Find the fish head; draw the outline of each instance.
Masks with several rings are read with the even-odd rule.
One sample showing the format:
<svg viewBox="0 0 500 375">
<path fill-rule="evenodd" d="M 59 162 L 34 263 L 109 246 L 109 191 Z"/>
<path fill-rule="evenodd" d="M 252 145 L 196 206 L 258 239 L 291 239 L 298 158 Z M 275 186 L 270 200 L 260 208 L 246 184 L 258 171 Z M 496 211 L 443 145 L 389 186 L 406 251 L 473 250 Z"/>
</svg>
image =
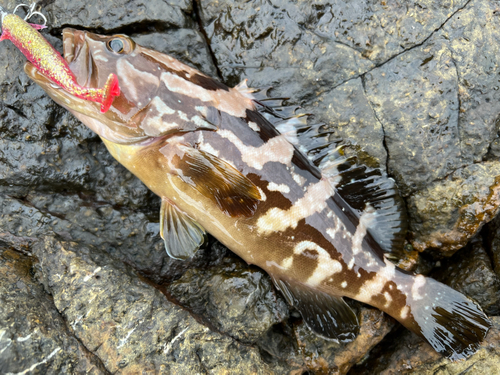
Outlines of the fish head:
<svg viewBox="0 0 500 375">
<path fill-rule="evenodd" d="M 133 142 L 149 137 L 141 127 L 141 123 L 153 98 L 155 97 L 160 85 L 161 67 L 155 59 L 150 57 L 149 50 L 136 44 L 130 37 L 123 35 L 106 36 L 68 28 L 63 30 L 63 54 L 79 85 L 83 87 L 99 88 L 104 86 L 110 74 L 114 73 L 118 78 L 120 89 L 120 95 L 114 98 L 112 105 L 108 111 L 104 113 L 100 112 L 101 103 L 97 103 L 74 96 L 62 87 L 56 84 L 29 62 L 25 66 L 26 74 L 45 90 L 54 101 L 67 109 L 99 135 L 113 142 L 126 143 Z"/>
</svg>

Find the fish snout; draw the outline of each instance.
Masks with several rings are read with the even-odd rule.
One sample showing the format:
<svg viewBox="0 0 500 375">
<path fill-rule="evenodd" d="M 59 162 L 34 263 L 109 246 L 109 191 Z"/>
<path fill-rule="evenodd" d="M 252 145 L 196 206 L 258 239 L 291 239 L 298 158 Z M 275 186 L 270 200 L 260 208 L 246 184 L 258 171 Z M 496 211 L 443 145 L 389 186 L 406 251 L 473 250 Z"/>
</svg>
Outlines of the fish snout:
<svg viewBox="0 0 500 375">
<path fill-rule="evenodd" d="M 79 55 L 86 41 L 86 33 L 87 32 L 70 28 L 65 28 L 63 31 L 63 55 L 67 62 L 70 63 L 74 61 Z"/>
</svg>

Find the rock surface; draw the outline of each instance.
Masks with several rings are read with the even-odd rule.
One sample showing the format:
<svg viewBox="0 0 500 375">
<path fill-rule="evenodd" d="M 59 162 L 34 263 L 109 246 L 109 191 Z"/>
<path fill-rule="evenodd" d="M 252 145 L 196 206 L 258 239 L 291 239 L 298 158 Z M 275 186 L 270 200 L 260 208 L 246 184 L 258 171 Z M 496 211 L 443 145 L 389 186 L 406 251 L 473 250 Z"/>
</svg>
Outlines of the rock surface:
<svg viewBox="0 0 500 375">
<path fill-rule="evenodd" d="M 68 328 L 66 322 L 57 310 L 51 297 L 44 292 L 43 288 L 32 275 L 32 259 L 11 250 L 0 251 L 0 373 L 36 373 L 40 374 L 54 373 L 104 374 L 108 373 L 98 357 L 89 352 L 86 347 L 79 342 Z"/>
<path fill-rule="evenodd" d="M 214 240 L 188 263 L 172 260 L 165 253 L 158 232 L 159 199 L 109 155 L 97 136 L 56 105 L 23 74 L 24 56 L 9 42 L 0 43 L 0 262 L 0 373 L 18 373 L 32 368 L 32 373 L 136 373 L 140 370 L 159 373 L 345 374 L 357 362 L 356 372 L 378 369 L 387 373 L 460 373 L 469 368 L 478 374 L 496 371 L 499 353 L 498 319 L 478 355 L 456 365 L 440 358 L 416 336 L 401 329 L 390 334 L 393 346 L 384 341 L 371 352 L 383 353 L 377 363 L 368 353 L 390 330 L 394 322 L 376 310 L 360 306 L 361 334 L 352 344 L 338 345 L 313 336 L 274 288 L 266 274 L 243 263 Z M 446 282 L 477 299 L 488 313 L 498 315 L 500 264 L 498 219 L 481 229 L 499 210 L 500 105 L 499 88 L 500 10 L 495 0 L 383 2 L 351 1 L 208 1 L 98 2 L 57 0 L 41 2 L 50 27 L 43 34 L 60 50 L 62 28 L 68 26 L 104 33 L 126 33 L 139 43 L 168 53 L 232 86 L 247 77 L 252 87 L 274 86 L 270 94 L 286 97 L 334 131 L 334 136 L 344 139 L 363 162 L 384 168 L 397 182 L 408 206 L 411 245 L 425 256 L 425 269 L 436 262 L 431 256 L 451 255 L 476 236 L 485 243 L 466 246 L 434 272 Z M 0 1 L 6 9 L 14 9 L 15 1 Z"/>
<path fill-rule="evenodd" d="M 387 375 L 414 374 L 425 375 L 429 374 L 444 375 L 456 375 L 469 373 L 476 375 L 499 374 L 500 356 L 500 317 L 493 317 L 492 321 L 493 325 L 486 338 L 477 352 L 466 361 L 451 362 L 443 358 L 438 354 L 427 344 L 414 335 L 404 332 L 398 337 L 397 346 L 393 345 L 390 349 L 395 351 L 387 356 L 383 355 L 377 359 L 377 364 L 369 363 L 354 369 L 351 374 L 380 374 Z"/>
</svg>

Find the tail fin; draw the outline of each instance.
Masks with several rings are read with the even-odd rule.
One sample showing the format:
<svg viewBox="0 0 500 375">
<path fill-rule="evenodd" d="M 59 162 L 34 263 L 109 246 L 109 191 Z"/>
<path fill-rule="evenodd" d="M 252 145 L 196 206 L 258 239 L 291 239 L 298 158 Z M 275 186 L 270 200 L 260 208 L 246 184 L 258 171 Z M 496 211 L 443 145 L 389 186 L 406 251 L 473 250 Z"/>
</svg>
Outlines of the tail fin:
<svg viewBox="0 0 500 375">
<path fill-rule="evenodd" d="M 419 293 L 412 292 L 408 299 L 411 312 L 406 320 L 402 320 L 403 324 L 426 339 L 435 350 L 452 360 L 458 360 L 468 357 L 476 352 L 491 326 L 491 322 L 483 312 L 478 304 L 455 290 L 430 278 L 426 278 L 425 293 L 422 297 Z M 415 322 L 410 322 L 412 317 Z"/>
<path fill-rule="evenodd" d="M 118 79 L 115 74 L 111 73 L 109 76 L 107 81 L 103 89 L 104 93 L 103 95 L 103 99 L 101 107 L 101 113 L 105 113 L 110 107 L 113 101 L 114 97 L 119 95 L 120 91 Z"/>
</svg>

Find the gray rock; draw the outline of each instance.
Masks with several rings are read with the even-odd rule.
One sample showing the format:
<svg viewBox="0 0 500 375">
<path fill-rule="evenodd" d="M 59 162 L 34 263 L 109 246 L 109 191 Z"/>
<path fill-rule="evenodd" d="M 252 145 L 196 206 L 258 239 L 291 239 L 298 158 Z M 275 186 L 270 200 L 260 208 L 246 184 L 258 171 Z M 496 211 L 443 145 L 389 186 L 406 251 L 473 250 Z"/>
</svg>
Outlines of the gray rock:
<svg viewBox="0 0 500 375">
<path fill-rule="evenodd" d="M 227 257 L 219 266 L 210 268 L 206 270 L 193 268 L 189 270 L 179 279 L 170 284 L 168 288 L 171 295 L 182 305 L 194 313 L 205 317 L 218 330 L 226 333 L 244 343 L 253 344 L 265 335 L 274 325 L 279 324 L 288 319 L 289 315 L 288 308 L 282 297 L 277 294 L 269 277 L 258 268 L 245 266 L 239 259 L 234 259 Z"/>
<path fill-rule="evenodd" d="M 31 362 L 8 359 L 9 372 L 19 372 L 45 360 L 57 347 L 63 348 L 36 369 L 69 374 L 71 369 L 118 372 L 223 373 L 346 373 L 355 362 L 366 361 L 367 354 L 389 330 L 393 322 L 374 310 L 363 308 L 361 334 L 353 343 L 342 346 L 315 337 L 303 326 L 295 312 L 287 308 L 262 271 L 247 267 L 212 240 L 189 262 L 174 261 L 165 254 L 158 232 L 159 201 L 143 184 L 112 159 L 98 138 L 70 115 L 58 107 L 21 71 L 25 59 L 10 42 L 0 43 L 0 247 L 39 257 L 37 279 L 54 298 L 47 297 L 23 267 L 3 271 L 26 284 L 34 297 L 29 303 L 22 288 L 13 287 L 9 307 L 20 301 L 30 309 L 42 301 L 48 313 L 35 312 L 31 327 L 50 327 L 51 335 L 38 333 L 37 340 L 48 343 L 41 349 L 16 340 L 16 350 Z M 57 0 L 43 7 L 50 24 L 44 35 L 59 51 L 61 27 L 72 26 L 107 33 L 127 33 L 140 43 L 172 55 L 231 86 L 248 77 L 250 87 L 274 86 L 271 95 L 286 97 L 335 131 L 333 136 L 343 138 L 364 164 L 379 165 L 397 180 L 408 205 L 412 244 L 417 251 L 430 249 L 450 255 L 464 245 L 498 212 L 499 140 L 498 53 L 499 44 L 497 2 L 490 0 L 447 2 L 423 1 L 406 3 L 353 1 L 295 2 L 282 1 L 214 2 L 90 2 Z M 447 364 L 414 335 L 395 333 L 393 349 L 383 348 L 389 362 L 379 370 L 404 371 L 407 363 L 419 371 L 445 369 L 456 374 L 471 366 L 478 373 L 491 373 L 497 366 L 485 354 L 487 350 L 496 355 L 499 340 L 493 333 L 479 354 L 459 364 Z M 486 254 L 491 255 L 500 276 L 495 224 L 488 226 L 492 239 L 486 253 L 475 254 L 466 249 L 451 260 L 457 288 L 480 296 L 484 307 L 494 312 L 497 287 Z M 16 324 L 8 327 L 8 339 L 30 335 Z M 14 1 L 0 1 L 8 9 L 13 9 Z M 415 358 L 420 355 L 434 358 L 429 363 Z M 0 338 L 0 352 L 9 341 Z"/>
<path fill-rule="evenodd" d="M 46 236 L 45 241 L 39 243 L 32 249 L 39 260 L 37 267 L 37 277 L 53 297 L 55 306 L 61 313 L 72 332 L 85 347 L 99 358 L 109 372 L 134 373 L 148 371 L 155 373 L 220 373 L 230 368 L 233 374 L 247 374 L 253 372 L 265 374 L 280 373 L 292 368 L 264 362 L 256 348 L 242 344 L 226 335 L 214 332 L 199 323 L 185 310 L 169 301 L 158 289 L 139 278 L 137 274 L 105 253 L 90 246 L 83 246 L 70 242 L 61 242 Z"/>
<path fill-rule="evenodd" d="M 404 333 L 402 338 L 399 342 L 399 346 L 386 362 L 379 367 L 370 367 L 368 371 L 385 375 L 406 374 L 432 375 L 436 374 L 457 375 L 466 373 L 482 375 L 499 374 L 500 356 L 500 348 L 498 344 L 500 337 L 500 317 L 492 317 L 493 326 L 490 330 L 485 340 L 476 354 L 475 354 L 466 361 L 462 361 L 452 362 L 441 357 L 426 343 L 425 343 L 415 335 L 408 333 Z"/>
<path fill-rule="evenodd" d="M 194 25 L 188 14 L 193 11 L 191 2 L 186 0 L 175 0 L 167 2 L 159 0 L 155 0 L 146 2 L 134 0 L 121 0 L 110 2 L 97 2 L 89 3 L 85 1 L 59 1 L 49 2 L 43 10 L 49 15 L 48 19 L 52 28 L 60 29 L 64 26 L 76 26 L 99 31 L 108 31 L 116 33 L 125 27 L 133 27 L 137 28 L 144 27 L 161 29 L 186 27 Z"/>
<path fill-rule="evenodd" d="M 488 224 L 487 229 L 487 236 L 486 241 L 489 252 L 495 273 L 500 279 L 500 217 L 497 216 L 493 221 Z"/>
<path fill-rule="evenodd" d="M 498 17 L 495 18 L 496 2 L 482 1 L 469 4 L 444 23 L 442 27 L 422 44 L 396 57 L 382 66 L 375 69 L 366 75 L 366 85 L 369 98 L 385 130 L 387 146 L 390 154 L 389 163 L 390 172 L 394 174 L 404 195 L 423 189 L 431 182 L 442 179 L 456 170 L 473 162 L 479 162 L 486 156 L 489 146 L 496 138 L 496 123 L 500 107 L 497 81 L 494 77 L 500 68 L 497 60 L 499 44 L 486 42 L 499 39 Z"/>
<path fill-rule="evenodd" d="M 86 374 L 104 374 L 108 373 L 97 356 L 93 355 L 74 337 L 56 308 L 51 298 L 44 292 L 43 288 L 32 276 L 32 259 L 13 251 L 0 248 L 0 373 L 7 374 L 27 373 L 34 374 L 67 374 L 71 373 Z"/>
<path fill-rule="evenodd" d="M 316 374 L 332 373 L 333 374 L 347 374 L 350 368 L 365 357 L 367 352 L 380 342 L 389 331 L 393 328 L 395 321 L 378 310 L 370 308 L 362 308 L 360 315 L 361 330 L 358 336 L 353 342 L 343 345 L 330 341 L 324 340 L 313 333 L 306 327 L 302 324 L 295 327 L 295 332 L 299 346 L 299 349 L 304 358 L 309 370 Z"/>
<path fill-rule="evenodd" d="M 466 247 L 457 252 L 454 256 L 441 262 L 441 267 L 437 268 L 430 276 L 471 297 L 480 304 L 484 312 L 490 316 L 500 315 L 500 279 L 493 270 L 491 261 L 483 246 L 483 239 L 479 237 L 472 240 L 470 244 Z"/>
<path fill-rule="evenodd" d="M 466 245 L 469 239 L 477 233 L 483 225 L 492 219 L 498 213 L 500 200 L 500 162 L 494 161 L 480 164 L 474 164 L 458 170 L 443 180 L 434 182 L 426 188 L 412 195 L 408 200 L 408 210 L 410 218 L 410 231 L 412 244 L 415 249 L 422 251 L 428 248 L 451 254 L 458 249 Z"/>
</svg>

